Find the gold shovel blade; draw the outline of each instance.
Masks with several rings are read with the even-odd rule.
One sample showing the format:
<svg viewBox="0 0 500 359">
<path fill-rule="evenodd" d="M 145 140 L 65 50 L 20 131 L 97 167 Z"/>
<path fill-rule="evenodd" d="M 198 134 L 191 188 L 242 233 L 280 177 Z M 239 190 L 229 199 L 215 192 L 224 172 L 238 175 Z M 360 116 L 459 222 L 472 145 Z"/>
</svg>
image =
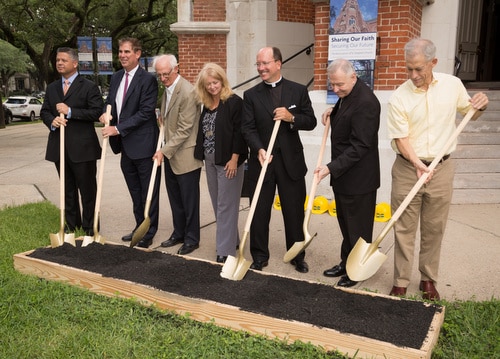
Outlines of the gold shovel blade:
<svg viewBox="0 0 500 359">
<path fill-rule="evenodd" d="M 144 237 L 148 231 L 150 227 L 150 218 L 146 217 L 141 224 L 133 233 L 132 239 L 130 244 L 130 248 L 131 248 L 138 244 Z"/>
<path fill-rule="evenodd" d="M 312 236 L 308 233 L 305 234 L 305 239 L 304 241 L 296 242 L 294 244 L 285 254 L 283 260 L 286 264 L 292 260 L 299 254 L 307 248 L 312 241 L 312 239 L 318 234 L 316 233 Z"/>
<path fill-rule="evenodd" d="M 376 273 L 387 258 L 387 256 L 379 251 L 377 243 L 368 243 L 360 237 L 349 254 L 346 264 L 347 276 L 354 281 L 363 281 L 369 278 Z"/>
<path fill-rule="evenodd" d="M 64 242 L 67 243 L 71 244 L 72 246 L 76 247 L 75 236 L 75 234 L 73 233 L 68 233 L 70 234 L 65 233 L 64 236 Z"/>
<path fill-rule="evenodd" d="M 242 280 L 247 272 L 252 262 L 247 260 L 243 256 L 239 256 L 239 258 L 232 256 L 228 256 L 223 266 L 220 274 L 223 278 L 231 280 Z"/>
<path fill-rule="evenodd" d="M 53 233 L 49 234 L 50 239 L 52 248 L 55 248 L 59 246 L 63 245 L 63 243 L 68 243 L 72 245 L 72 246 L 76 246 L 75 238 L 74 233 L 72 233 L 68 234 L 63 232 L 58 232 L 60 233 Z"/>
<path fill-rule="evenodd" d="M 94 242 L 102 244 L 104 244 L 106 241 L 104 237 L 97 233 L 96 235 L 92 236 L 84 236 L 83 238 L 82 245 L 80 246 L 85 247 L 91 243 Z"/>
<path fill-rule="evenodd" d="M 63 245 L 64 241 L 64 237 L 62 237 L 61 238 L 60 233 L 50 233 L 49 236 L 52 248 L 55 248 Z"/>
<path fill-rule="evenodd" d="M 87 235 L 83 237 L 83 240 L 81 246 L 84 247 L 85 247 L 93 242 L 94 242 L 94 236 L 87 236 Z"/>
<path fill-rule="evenodd" d="M 99 234 L 98 234 L 94 236 L 94 240 L 96 243 L 105 244 L 106 241 L 105 237 L 104 237 Z"/>
</svg>

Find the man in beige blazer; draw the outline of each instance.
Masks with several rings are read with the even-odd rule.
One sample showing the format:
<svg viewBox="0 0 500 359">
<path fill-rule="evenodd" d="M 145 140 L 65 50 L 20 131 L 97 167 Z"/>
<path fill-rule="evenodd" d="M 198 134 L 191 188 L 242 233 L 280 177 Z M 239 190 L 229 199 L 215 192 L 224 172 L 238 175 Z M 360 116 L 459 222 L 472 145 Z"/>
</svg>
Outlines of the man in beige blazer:
<svg viewBox="0 0 500 359">
<path fill-rule="evenodd" d="M 158 77 L 165 87 L 161 105 L 161 117 L 164 125 L 165 143 L 161 149 L 153 156 L 160 163 L 164 160 L 166 186 L 172 213 L 174 229 L 169 239 L 160 244 L 164 247 L 169 247 L 183 243 L 177 253 L 182 255 L 190 253 L 199 247 L 200 235 L 200 191 L 199 184 L 201 172 L 202 161 L 195 159 L 194 155 L 201 105 L 197 102 L 193 86 L 185 79 L 179 75 L 177 60 L 174 55 L 161 55 L 155 58 L 154 67 Z"/>
</svg>

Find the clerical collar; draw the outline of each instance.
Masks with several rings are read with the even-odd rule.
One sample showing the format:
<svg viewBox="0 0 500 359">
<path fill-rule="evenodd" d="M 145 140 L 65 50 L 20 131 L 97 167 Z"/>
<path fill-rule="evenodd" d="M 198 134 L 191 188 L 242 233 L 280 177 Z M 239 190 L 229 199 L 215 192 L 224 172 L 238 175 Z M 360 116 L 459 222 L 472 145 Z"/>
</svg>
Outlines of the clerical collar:
<svg viewBox="0 0 500 359">
<path fill-rule="evenodd" d="M 278 81 L 274 82 L 268 82 L 264 81 L 265 84 L 274 88 L 275 87 L 280 85 L 281 83 L 282 77 L 280 77 L 280 79 Z"/>
</svg>

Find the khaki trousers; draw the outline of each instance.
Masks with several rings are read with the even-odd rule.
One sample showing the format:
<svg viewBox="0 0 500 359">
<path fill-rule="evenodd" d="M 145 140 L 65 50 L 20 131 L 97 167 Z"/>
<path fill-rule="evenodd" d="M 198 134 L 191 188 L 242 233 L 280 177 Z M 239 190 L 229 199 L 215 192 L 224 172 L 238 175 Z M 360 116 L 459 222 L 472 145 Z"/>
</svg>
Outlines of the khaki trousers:
<svg viewBox="0 0 500 359">
<path fill-rule="evenodd" d="M 436 283 L 438 278 L 441 245 L 445 230 L 453 191 L 453 181 L 455 169 L 454 159 L 450 158 L 437 165 L 431 181 L 422 186 L 394 226 L 395 243 L 394 260 L 394 285 L 400 287 L 408 287 L 410 281 L 415 249 L 417 228 L 420 222 L 420 247 L 418 259 L 421 280 L 431 280 Z M 392 180 L 391 203 L 393 211 L 397 209 L 417 181 L 416 171 L 412 164 L 400 156 L 397 156 L 392 168 Z"/>
</svg>

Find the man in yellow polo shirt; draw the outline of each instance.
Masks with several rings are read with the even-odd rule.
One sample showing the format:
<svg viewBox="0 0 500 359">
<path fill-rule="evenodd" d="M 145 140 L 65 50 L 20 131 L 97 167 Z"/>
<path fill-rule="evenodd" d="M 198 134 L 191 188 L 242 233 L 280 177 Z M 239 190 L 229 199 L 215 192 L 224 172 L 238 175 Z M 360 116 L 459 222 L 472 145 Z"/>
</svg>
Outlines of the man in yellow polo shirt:
<svg viewBox="0 0 500 359">
<path fill-rule="evenodd" d="M 483 93 L 476 93 L 471 99 L 460 79 L 452 75 L 432 72 L 437 62 L 435 45 L 428 39 L 413 39 L 405 45 L 405 60 L 409 79 L 394 92 L 388 103 L 388 129 L 393 149 L 397 154 L 392 170 L 392 180 L 391 203 L 393 209 L 398 207 L 422 174 L 429 171 L 428 167 L 436 155 L 444 146 L 454 132 L 457 112 L 465 115 L 471 107 L 478 110 L 472 119 L 478 118 L 486 108 L 489 98 Z M 423 292 L 423 299 L 439 301 L 440 297 L 435 285 L 437 281 L 441 247 L 452 197 L 455 164 L 450 155 L 456 148 L 456 142 L 430 175 L 394 227 L 395 240 L 394 263 L 394 282 L 390 295 L 400 296 L 405 294 L 410 281 L 417 228 L 420 220 L 420 238 L 419 267 L 421 278 L 419 289 Z"/>
</svg>

